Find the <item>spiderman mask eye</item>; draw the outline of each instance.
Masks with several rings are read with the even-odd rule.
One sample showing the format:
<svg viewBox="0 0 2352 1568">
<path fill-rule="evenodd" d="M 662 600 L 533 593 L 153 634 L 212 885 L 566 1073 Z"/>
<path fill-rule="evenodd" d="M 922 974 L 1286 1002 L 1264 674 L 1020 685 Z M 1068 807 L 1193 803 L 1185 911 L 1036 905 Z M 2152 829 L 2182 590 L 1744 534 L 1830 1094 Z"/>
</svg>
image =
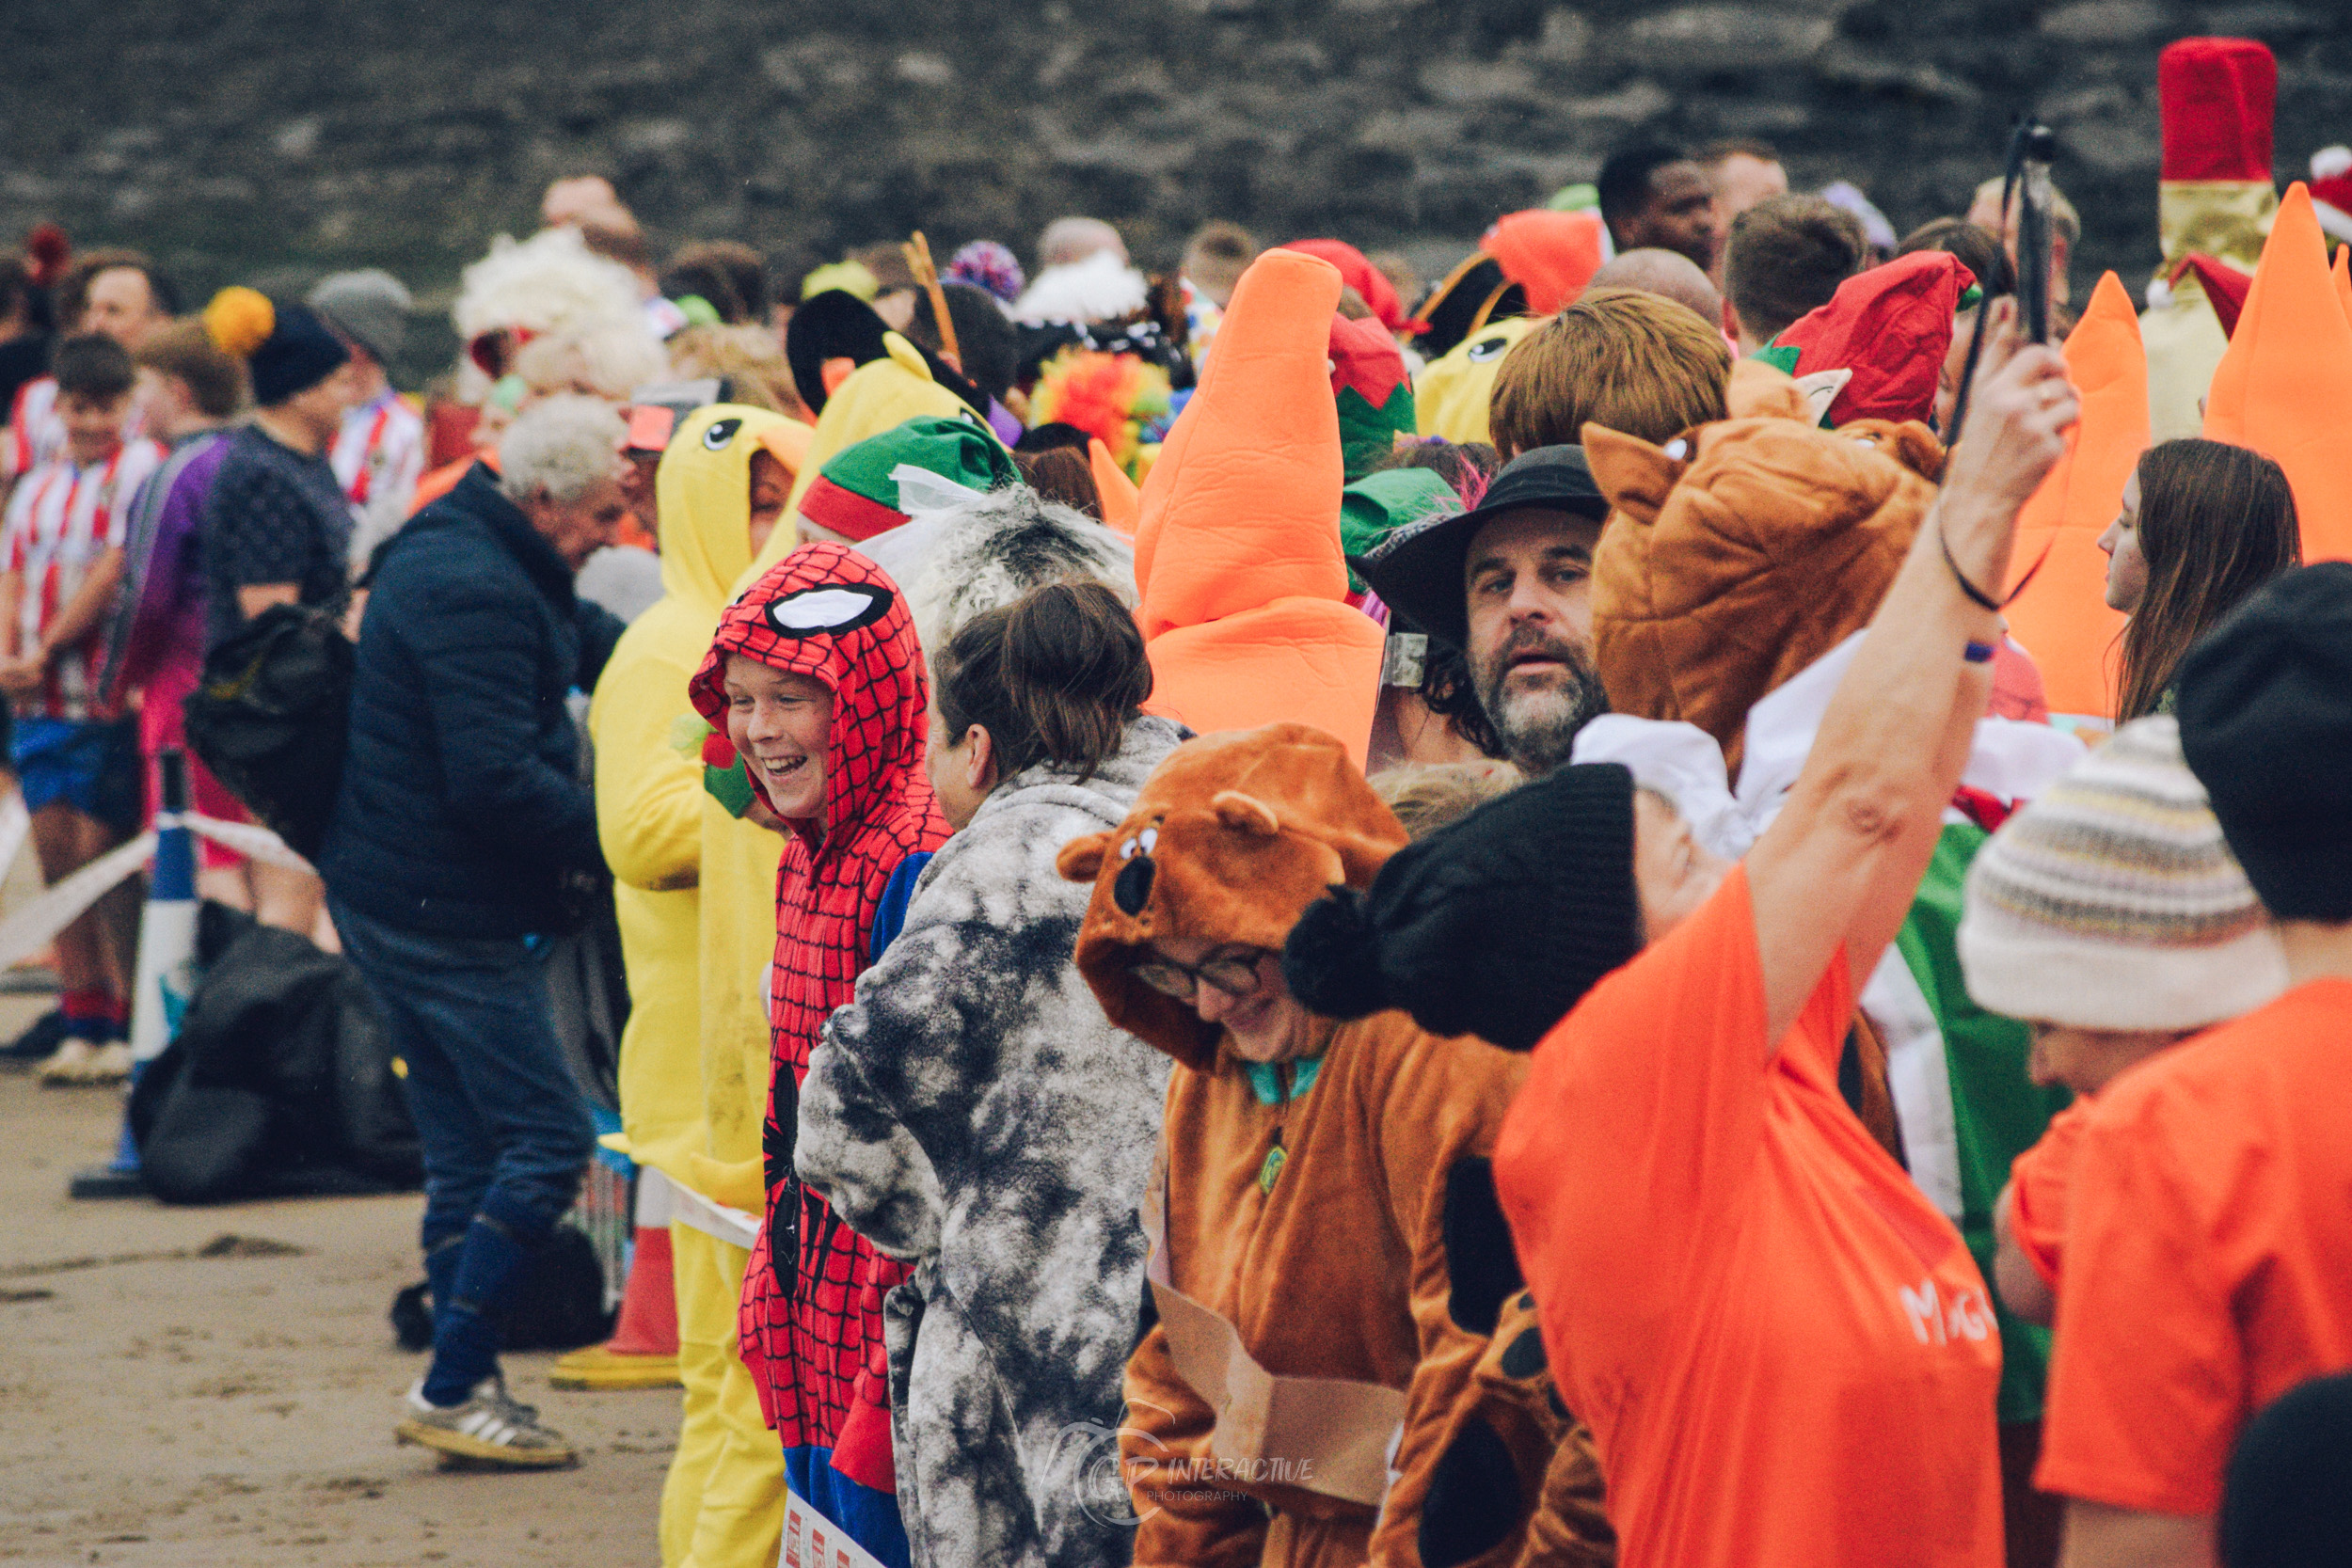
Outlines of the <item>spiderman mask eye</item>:
<svg viewBox="0 0 2352 1568">
<path fill-rule="evenodd" d="M 785 595 L 767 606 L 765 616 L 771 626 L 782 636 L 796 639 L 820 635 L 840 635 L 875 623 L 887 614 L 895 601 L 893 593 L 873 583 L 818 584 Z"/>
</svg>

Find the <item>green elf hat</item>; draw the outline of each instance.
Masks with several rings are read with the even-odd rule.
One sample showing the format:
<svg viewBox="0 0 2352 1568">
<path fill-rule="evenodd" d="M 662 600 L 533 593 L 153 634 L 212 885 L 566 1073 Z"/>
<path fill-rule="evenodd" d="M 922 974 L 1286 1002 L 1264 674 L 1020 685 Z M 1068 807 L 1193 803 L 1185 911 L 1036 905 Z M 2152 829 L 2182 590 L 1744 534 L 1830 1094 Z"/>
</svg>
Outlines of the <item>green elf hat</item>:
<svg viewBox="0 0 2352 1568">
<path fill-rule="evenodd" d="M 1397 436 L 1415 433 L 1416 412 L 1410 381 L 1395 341 L 1375 317 L 1353 320 L 1334 314 L 1329 341 L 1332 383 L 1338 408 L 1344 476 L 1352 482 L 1373 471 L 1392 451 Z"/>
<path fill-rule="evenodd" d="M 798 508 L 800 518 L 851 543 L 861 542 L 908 521 L 908 514 L 899 507 L 898 484 L 893 474 L 901 465 L 911 465 L 982 494 L 1018 482 L 1018 472 L 1001 442 L 972 415 L 952 417 L 919 416 L 843 450 L 823 465 L 818 476 L 803 496 Z"/>
<path fill-rule="evenodd" d="M 1342 492 L 1340 526 L 1343 554 L 1351 562 L 1368 553 L 1396 530 L 1438 515 L 1463 510 L 1458 494 L 1436 472 L 1428 468 L 1406 467 L 1377 471 L 1345 485 Z M 1370 587 L 1350 564 L 1350 592 L 1364 594 Z"/>
</svg>

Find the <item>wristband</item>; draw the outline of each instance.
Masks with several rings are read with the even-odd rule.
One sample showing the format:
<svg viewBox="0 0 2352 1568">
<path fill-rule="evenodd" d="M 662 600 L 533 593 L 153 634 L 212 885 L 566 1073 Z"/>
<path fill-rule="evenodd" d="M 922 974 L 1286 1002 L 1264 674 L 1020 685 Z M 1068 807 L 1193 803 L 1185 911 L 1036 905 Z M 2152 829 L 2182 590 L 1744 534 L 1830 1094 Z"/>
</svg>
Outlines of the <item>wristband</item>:
<svg viewBox="0 0 2352 1568">
<path fill-rule="evenodd" d="M 1938 515 L 1934 520 L 1937 541 L 1944 560 L 1956 583 L 1966 597 L 1979 608 L 1997 614 L 2021 596 L 2047 560 L 2056 539 L 2055 531 L 2034 562 L 2018 580 L 2015 586 L 2005 599 L 1995 600 L 1978 588 L 1965 575 L 1950 550 Z"/>
</svg>

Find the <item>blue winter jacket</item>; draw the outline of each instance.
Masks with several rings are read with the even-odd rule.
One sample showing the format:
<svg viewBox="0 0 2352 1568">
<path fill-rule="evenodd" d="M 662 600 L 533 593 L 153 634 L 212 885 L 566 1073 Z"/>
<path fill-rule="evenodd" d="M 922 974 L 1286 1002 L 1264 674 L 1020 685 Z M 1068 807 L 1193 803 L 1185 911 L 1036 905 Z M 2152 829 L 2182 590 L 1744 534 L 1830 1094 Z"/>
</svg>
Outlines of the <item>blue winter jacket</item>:
<svg viewBox="0 0 2352 1568">
<path fill-rule="evenodd" d="M 332 893 L 365 914 L 406 931 L 454 937 L 510 937 L 556 927 L 567 876 L 605 876 L 590 786 L 582 778 L 567 692 L 593 688 L 623 623 L 574 594 L 572 571 L 479 464 L 446 496 L 413 518 L 380 555 L 358 641 L 344 775 L 318 865 Z"/>
</svg>

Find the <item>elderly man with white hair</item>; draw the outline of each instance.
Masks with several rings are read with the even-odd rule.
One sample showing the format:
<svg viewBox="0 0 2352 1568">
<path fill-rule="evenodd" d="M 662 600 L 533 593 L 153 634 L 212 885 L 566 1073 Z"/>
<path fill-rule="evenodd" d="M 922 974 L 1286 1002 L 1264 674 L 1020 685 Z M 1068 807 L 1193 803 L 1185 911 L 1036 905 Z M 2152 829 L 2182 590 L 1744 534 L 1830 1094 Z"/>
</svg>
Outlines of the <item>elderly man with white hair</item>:
<svg viewBox="0 0 2352 1568">
<path fill-rule="evenodd" d="M 595 399 L 558 396 L 532 405 L 504 433 L 497 474 L 482 464 L 409 523 L 382 552 L 358 637 L 343 779 L 319 862 L 338 933 L 378 1002 L 398 1056 L 427 1172 L 421 1240 L 435 1312 L 432 1366 L 407 1396 L 398 1437 L 488 1465 L 538 1468 L 572 1463 L 571 1447 L 507 1396 L 497 1362 L 497 1314 L 527 1259 L 571 1204 L 593 1143 L 590 1116 L 558 1048 L 542 974 L 545 936 L 564 927 L 568 886 L 607 876 L 565 693 L 594 687 L 622 623 L 574 594 L 574 574 L 612 535 L 623 513 L 620 417 Z"/>
</svg>

